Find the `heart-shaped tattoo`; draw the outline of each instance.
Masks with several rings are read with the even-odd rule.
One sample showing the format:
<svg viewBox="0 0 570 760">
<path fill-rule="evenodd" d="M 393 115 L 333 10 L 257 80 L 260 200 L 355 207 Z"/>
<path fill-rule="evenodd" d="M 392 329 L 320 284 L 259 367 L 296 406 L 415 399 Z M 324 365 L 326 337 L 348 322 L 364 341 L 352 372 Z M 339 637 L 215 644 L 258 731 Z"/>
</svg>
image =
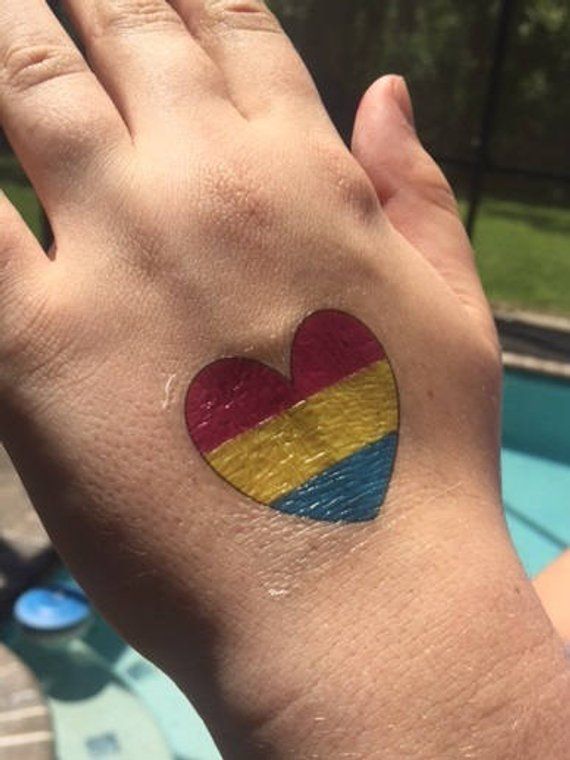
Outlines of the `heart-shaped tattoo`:
<svg viewBox="0 0 570 760">
<path fill-rule="evenodd" d="M 340 311 L 326 310 L 314 314 L 305 320 L 298 329 L 292 344 L 290 380 L 262 363 L 244 358 L 221 359 L 206 367 L 192 382 L 186 400 L 186 419 L 191 438 L 199 452 L 217 474 L 236 489 L 257 502 L 288 514 L 320 521 L 356 523 L 375 519 L 385 498 L 394 466 L 398 439 L 399 417 L 398 391 L 393 371 L 382 346 L 372 332 L 359 320 Z"/>
</svg>

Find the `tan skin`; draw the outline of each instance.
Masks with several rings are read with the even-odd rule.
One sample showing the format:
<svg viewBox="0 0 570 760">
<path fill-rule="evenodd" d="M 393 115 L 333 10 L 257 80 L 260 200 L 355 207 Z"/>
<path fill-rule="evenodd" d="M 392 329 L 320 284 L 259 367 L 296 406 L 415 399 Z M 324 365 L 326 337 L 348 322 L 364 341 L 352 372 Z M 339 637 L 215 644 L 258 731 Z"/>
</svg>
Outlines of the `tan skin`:
<svg viewBox="0 0 570 760">
<path fill-rule="evenodd" d="M 57 242 L 46 258 L 6 199 L 0 202 L 0 422 L 3 439 L 62 557 L 111 622 L 131 641 L 169 673 L 197 704 L 227 758 L 567 758 L 569 672 L 562 645 L 513 553 L 501 513 L 498 468 L 501 367 L 494 328 L 450 189 L 417 140 L 405 87 L 397 77 L 379 81 L 362 102 L 351 156 L 330 124 L 304 66 L 264 5 L 254 0 L 68 0 L 67 7 L 89 55 L 90 70 L 41 0 L 3 0 L 0 6 L 0 120 L 47 210 Z M 304 315 L 331 306 L 354 313 L 375 331 L 389 353 L 399 382 L 402 408 L 401 442 L 394 477 L 380 519 L 364 526 L 327 526 L 290 518 L 255 504 L 233 491 L 208 469 L 188 440 L 182 406 L 188 383 L 202 367 L 220 356 L 246 354 L 286 371 L 291 336 Z"/>
<path fill-rule="evenodd" d="M 570 645 L 570 552 L 565 552 L 559 559 L 544 571 L 535 581 L 535 587 L 545 609 L 562 639 Z"/>
</svg>

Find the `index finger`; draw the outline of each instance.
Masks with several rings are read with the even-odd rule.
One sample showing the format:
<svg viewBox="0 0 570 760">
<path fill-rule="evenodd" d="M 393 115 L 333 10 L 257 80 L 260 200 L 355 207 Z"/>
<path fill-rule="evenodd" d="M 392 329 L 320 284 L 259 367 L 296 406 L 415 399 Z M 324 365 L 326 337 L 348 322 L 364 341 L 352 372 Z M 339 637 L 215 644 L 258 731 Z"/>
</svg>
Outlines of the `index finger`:
<svg viewBox="0 0 570 760">
<path fill-rule="evenodd" d="M 42 0 L 3 0 L 0 4 L 0 121 L 15 151 L 48 210 L 55 195 L 75 186 L 73 180 L 99 154 L 129 140 L 129 133 L 117 109 L 53 13 Z"/>
</svg>

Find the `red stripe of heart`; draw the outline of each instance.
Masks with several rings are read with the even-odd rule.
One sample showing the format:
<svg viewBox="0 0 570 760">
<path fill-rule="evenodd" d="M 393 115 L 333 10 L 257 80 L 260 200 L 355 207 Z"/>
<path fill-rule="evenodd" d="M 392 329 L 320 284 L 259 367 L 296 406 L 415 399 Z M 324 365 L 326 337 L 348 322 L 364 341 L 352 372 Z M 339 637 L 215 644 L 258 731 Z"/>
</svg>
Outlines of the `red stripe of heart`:
<svg viewBox="0 0 570 760">
<path fill-rule="evenodd" d="M 194 443 L 202 453 L 208 453 L 227 441 L 279 414 L 304 399 L 385 358 L 384 350 L 373 334 L 357 319 L 341 312 L 329 310 L 311 315 L 298 329 L 291 351 L 291 382 L 276 371 L 258 362 L 241 358 L 223 359 L 208 366 L 196 377 L 189 390 L 186 410 L 188 427 Z"/>
</svg>

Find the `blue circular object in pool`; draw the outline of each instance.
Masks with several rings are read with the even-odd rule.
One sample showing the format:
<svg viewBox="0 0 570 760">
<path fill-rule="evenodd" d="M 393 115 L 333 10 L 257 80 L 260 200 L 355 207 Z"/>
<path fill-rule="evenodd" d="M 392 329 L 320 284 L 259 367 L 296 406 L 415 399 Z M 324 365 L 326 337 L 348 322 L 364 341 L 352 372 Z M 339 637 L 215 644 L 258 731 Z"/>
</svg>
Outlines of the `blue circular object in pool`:
<svg viewBox="0 0 570 760">
<path fill-rule="evenodd" d="M 64 632 L 81 625 L 87 621 L 91 614 L 91 607 L 86 596 L 79 588 L 66 585 L 50 585 L 50 586 L 34 588 L 26 592 L 19 597 L 14 608 L 14 614 L 16 621 L 26 628 L 38 632 L 53 633 Z"/>
</svg>

